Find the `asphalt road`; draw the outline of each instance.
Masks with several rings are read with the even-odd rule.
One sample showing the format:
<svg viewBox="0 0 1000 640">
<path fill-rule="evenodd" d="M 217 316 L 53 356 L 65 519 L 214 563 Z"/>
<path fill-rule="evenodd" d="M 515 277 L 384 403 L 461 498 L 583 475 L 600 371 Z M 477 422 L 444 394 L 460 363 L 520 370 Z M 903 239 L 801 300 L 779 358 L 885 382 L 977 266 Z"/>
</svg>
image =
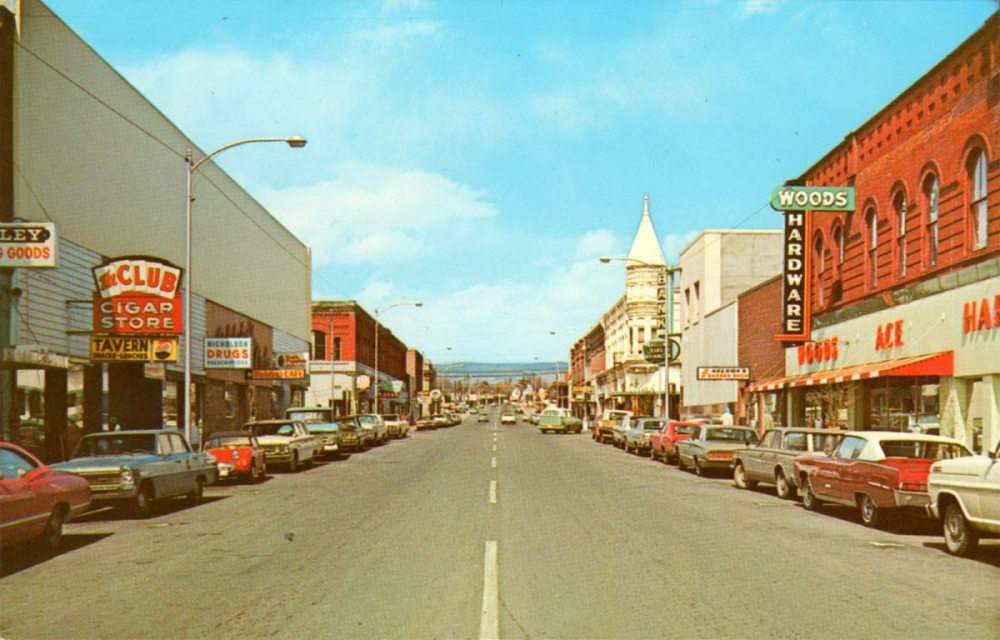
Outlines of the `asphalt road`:
<svg viewBox="0 0 1000 640">
<path fill-rule="evenodd" d="M 817 514 L 775 497 L 773 490 L 739 491 L 724 477 L 706 479 L 596 443 L 585 435 L 543 435 L 529 425 L 501 426 L 467 420 L 461 427 L 426 432 L 295 474 L 276 474 L 261 486 L 211 486 L 205 503 L 193 507 L 177 500 L 146 521 L 121 520 L 109 512 L 93 513 L 67 527 L 65 552 L 51 559 L 27 547 L 5 550 L 0 567 L 0 636 L 4 639 L 61 638 L 688 638 L 1000 638 L 1000 544 L 987 541 L 972 560 L 950 557 L 931 522 L 899 522 L 882 531 L 861 527 L 851 510 L 829 507 Z"/>
</svg>

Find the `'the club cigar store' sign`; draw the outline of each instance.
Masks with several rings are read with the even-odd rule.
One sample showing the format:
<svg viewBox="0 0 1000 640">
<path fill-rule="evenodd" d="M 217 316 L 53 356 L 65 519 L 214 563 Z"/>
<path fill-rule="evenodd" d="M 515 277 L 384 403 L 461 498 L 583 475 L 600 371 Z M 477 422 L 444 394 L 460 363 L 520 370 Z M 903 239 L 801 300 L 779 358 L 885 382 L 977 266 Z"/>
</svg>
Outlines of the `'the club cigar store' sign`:
<svg viewBox="0 0 1000 640">
<path fill-rule="evenodd" d="M 177 336 L 183 331 L 180 289 L 182 270 L 166 261 L 146 256 L 117 257 L 92 269 L 96 288 L 93 301 L 91 348 L 90 353 L 92 361 L 177 362 Z"/>
</svg>

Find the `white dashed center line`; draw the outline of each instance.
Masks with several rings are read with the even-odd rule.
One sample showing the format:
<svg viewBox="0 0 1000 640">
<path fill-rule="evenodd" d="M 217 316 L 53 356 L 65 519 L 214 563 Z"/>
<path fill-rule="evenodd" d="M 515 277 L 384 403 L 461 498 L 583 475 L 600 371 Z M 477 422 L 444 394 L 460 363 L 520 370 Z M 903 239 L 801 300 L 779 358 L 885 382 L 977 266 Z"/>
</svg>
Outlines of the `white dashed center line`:
<svg viewBox="0 0 1000 640">
<path fill-rule="evenodd" d="M 497 458 L 495 457 L 494 456 L 491 460 L 491 467 L 493 468 L 497 468 Z"/>
<path fill-rule="evenodd" d="M 480 640 L 499 640 L 499 600 L 498 577 L 498 550 L 497 541 L 486 541 L 484 568 L 484 587 L 481 612 Z"/>
<path fill-rule="evenodd" d="M 493 480 L 490 482 L 489 493 L 489 500 L 490 504 L 497 504 L 497 481 Z"/>
</svg>

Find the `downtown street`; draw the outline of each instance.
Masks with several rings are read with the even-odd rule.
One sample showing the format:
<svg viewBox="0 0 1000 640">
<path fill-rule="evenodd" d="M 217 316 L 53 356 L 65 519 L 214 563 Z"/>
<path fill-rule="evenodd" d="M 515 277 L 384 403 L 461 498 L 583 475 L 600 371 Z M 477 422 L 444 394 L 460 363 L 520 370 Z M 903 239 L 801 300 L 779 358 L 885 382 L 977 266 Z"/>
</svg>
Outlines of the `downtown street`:
<svg viewBox="0 0 1000 640">
<path fill-rule="evenodd" d="M 294 474 L 276 473 L 259 485 L 212 485 L 201 505 L 167 501 L 147 520 L 122 519 L 110 510 L 94 511 L 67 525 L 61 553 L 51 558 L 28 547 L 5 550 L 0 588 L 0 635 L 7 640 L 42 638 L 654 638 L 996 638 L 1000 632 L 996 600 L 1000 582 L 1000 547 L 986 542 L 970 560 L 947 555 L 938 524 L 919 519 L 894 521 L 881 531 L 860 526 L 852 509 L 828 506 L 818 513 L 806 512 L 799 502 L 779 500 L 771 488 L 738 492 L 726 474 L 705 478 L 594 442 L 588 435 L 546 435 L 527 424 L 501 425 L 494 409 L 487 424 L 466 417 L 459 427 L 418 432 L 360 455 L 343 456 Z"/>
</svg>

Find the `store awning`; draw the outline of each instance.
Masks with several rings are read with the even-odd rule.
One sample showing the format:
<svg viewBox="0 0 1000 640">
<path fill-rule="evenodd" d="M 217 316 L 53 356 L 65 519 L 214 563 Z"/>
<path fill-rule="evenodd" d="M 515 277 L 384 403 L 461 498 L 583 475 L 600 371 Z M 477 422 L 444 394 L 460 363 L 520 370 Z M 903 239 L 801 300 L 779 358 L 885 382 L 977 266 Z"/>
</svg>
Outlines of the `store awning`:
<svg viewBox="0 0 1000 640">
<path fill-rule="evenodd" d="M 946 376 L 953 375 L 954 365 L 954 355 L 952 351 L 935 354 L 910 357 L 800 375 L 783 377 L 746 386 L 746 391 L 750 392 L 771 391 L 786 388 L 832 384 L 883 377 Z"/>
</svg>

